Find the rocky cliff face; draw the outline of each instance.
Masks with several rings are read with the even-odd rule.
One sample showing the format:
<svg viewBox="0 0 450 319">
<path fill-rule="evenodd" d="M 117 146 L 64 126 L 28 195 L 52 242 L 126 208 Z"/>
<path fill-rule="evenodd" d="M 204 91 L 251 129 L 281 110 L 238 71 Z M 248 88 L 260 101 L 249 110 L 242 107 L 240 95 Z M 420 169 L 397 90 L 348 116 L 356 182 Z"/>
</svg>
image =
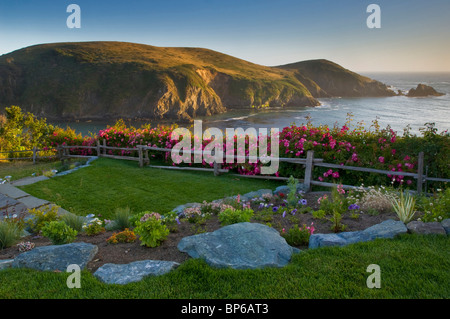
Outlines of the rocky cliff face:
<svg viewBox="0 0 450 319">
<path fill-rule="evenodd" d="M 206 49 L 188 48 L 164 48 L 120 42 L 83 42 L 39 45 L 16 51 L 0 57 L 0 108 L 16 104 L 26 111 L 51 119 L 85 119 L 130 118 L 191 120 L 197 116 L 206 116 L 225 112 L 230 109 L 289 106 L 316 106 L 321 104 L 315 98 L 335 96 L 388 96 L 391 92 L 383 84 L 360 76 L 326 60 L 308 61 L 277 68 L 272 68 L 258 65 Z"/>
</svg>

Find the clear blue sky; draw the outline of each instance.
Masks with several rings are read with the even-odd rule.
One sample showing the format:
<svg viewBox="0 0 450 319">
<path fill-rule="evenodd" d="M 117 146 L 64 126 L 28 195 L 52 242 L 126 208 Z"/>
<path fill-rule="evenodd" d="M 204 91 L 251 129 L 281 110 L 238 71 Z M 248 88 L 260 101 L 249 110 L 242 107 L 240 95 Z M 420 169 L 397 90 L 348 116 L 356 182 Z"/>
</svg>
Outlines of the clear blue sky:
<svg viewBox="0 0 450 319">
<path fill-rule="evenodd" d="M 356 72 L 375 71 L 450 71 L 450 0 L 334 0 L 253 0 L 157 0 L 130 0 L 126 1 L 108 0 L 0 0 L 0 55 L 31 45 L 55 42 L 90 41 L 126 41 L 160 46 L 201 47 L 212 49 L 259 64 L 273 66 L 310 59 L 326 58 Z M 370 3 L 378 4 L 381 8 L 381 29 L 369 29 L 365 23 L 369 14 L 365 10 Z M 81 29 L 68 29 L 66 19 L 70 14 L 65 11 L 70 3 L 78 4 L 81 8 Z"/>
</svg>

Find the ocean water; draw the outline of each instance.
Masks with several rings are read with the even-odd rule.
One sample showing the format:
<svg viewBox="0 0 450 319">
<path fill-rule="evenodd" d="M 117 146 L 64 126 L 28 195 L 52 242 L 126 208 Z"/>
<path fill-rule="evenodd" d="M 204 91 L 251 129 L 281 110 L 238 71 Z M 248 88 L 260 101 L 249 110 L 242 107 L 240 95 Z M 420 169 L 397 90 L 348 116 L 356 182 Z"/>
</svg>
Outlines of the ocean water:
<svg viewBox="0 0 450 319">
<path fill-rule="evenodd" d="M 445 95 L 438 97 L 432 97 L 414 98 L 403 96 L 372 98 L 335 98 L 319 99 L 321 105 L 317 107 L 304 107 L 274 108 L 263 110 L 246 110 L 230 111 L 224 114 L 196 118 L 203 121 L 203 128 L 216 127 L 223 130 L 227 128 L 247 128 L 252 127 L 256 129 L 263 128 L 277 128 L 281 129 L 287 126 L 306 124 L 309 118 L 313 125 L 327 125 L 331 127 L 344 125 L 349 117 L 353 119 L 351 123 L 355 126 L 359 123 L 363 124 L 368 130 L 376 119 L 382 128 L 390 127 L 400 135 L 408 125 L 412 134 L 420 135 L 420 129 L 425 127 L 425 123 L 434 123 L 439 132 L 450 130 L 450 73 L 369 73 L 364 75 L 388 85 L 396 92 L 400 90 L 406 92 L 420 83 L 429 85 Z M 90 132 L 95 133 L 109 125 L 115 124 L 113 122 L 106 122 L 54 123 L 61 126 L 68 125 L 84 135 Z M 138 127 L 143 123 L 137 122 L 129 122 Z"/>
</svg>

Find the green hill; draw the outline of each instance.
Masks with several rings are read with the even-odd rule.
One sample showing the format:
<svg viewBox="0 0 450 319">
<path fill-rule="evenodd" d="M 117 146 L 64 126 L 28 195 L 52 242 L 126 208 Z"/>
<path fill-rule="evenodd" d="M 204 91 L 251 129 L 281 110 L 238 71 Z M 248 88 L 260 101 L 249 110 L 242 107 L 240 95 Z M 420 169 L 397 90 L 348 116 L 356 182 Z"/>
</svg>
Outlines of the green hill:
<svg viewBox="0 0 450 319">
<path fill-rule="evenodd" d="M 310 90 L 314 97 L 367 97 L 392 96 L 397 95 L 384 84 L 346 69 L 337 64 L 327 60 L 322 59 L 299 62 L 276 67 L 278 68 L 292 71 L 297 79 L 303 82 L 308 89 Z"/>
<path fill-rule="evenodd" d="M 235 108 L 295 106 L 316 106 L 320 103 L 314 98 L 334 94 L 315 75 L 314 69 L 307 68 L 303 62 L 289 66 L 275 68 L 259 65 L 211 50 L 199 48 L 167 48 L 123 42 L 82 42 L 45 44 L 28 47 L 0 56 L 0 108 L 18 104 L 23 110 L 52 119 L 93 119 L 116 118 L 138 118 L 190 120 L 196 116 L 222 113 Z M 345 71 L 336 65 L 336 73 Z M 360 76 L 352 74 L 358 81 Z"/>
</svg>

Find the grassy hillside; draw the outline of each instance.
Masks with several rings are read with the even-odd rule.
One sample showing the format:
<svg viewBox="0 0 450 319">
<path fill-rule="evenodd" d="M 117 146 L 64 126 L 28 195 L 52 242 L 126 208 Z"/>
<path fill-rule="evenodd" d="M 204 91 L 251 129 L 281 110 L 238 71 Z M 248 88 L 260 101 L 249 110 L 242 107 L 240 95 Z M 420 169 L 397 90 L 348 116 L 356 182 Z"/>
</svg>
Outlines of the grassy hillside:
<svg viewBox="0 0 450 319">
<path fill-rule="evenodd" d="M 348 83 L 357 82 L 360 87 L 369 82 L 335 64 L 333 70 L 327 69 L 327 63 L 312 66 L 302 63 L 276 68 L 259 65 L 208 49 L 194 48 L 157 47 L 148 45 L 120 42 L 81 42 L 77 43 L 57 43 L 32 46 L 0 56 L 0 108 L 12 105 L 19 105 L 26 111 L 52 119 L 139 118 L 162 118 L 190 120 L 196 116 L 222 113 L 232 108 L 251 108 L 263 106 L 315 106 L 320 104 L 314 97 L 340 94 L 330 89 L 330 81 L 349 77 Z M 347 88 L 337 87 L 343 92 Z"/>
<path fill-rule="evenodd" d="M 305 77 L 310 80 L 308 87 L 315 97 L 325 97 L 334 96 L 351 97 L 374 96 L 391 96 L 396 95 L 393 91 L 389 90 L 385 84 L 379 82 L 351 71 L 333 62 L 322 59 L 298 62 L 277 67 L 277 68 L 292 71 L 300 81 Z"/>
</svg>

